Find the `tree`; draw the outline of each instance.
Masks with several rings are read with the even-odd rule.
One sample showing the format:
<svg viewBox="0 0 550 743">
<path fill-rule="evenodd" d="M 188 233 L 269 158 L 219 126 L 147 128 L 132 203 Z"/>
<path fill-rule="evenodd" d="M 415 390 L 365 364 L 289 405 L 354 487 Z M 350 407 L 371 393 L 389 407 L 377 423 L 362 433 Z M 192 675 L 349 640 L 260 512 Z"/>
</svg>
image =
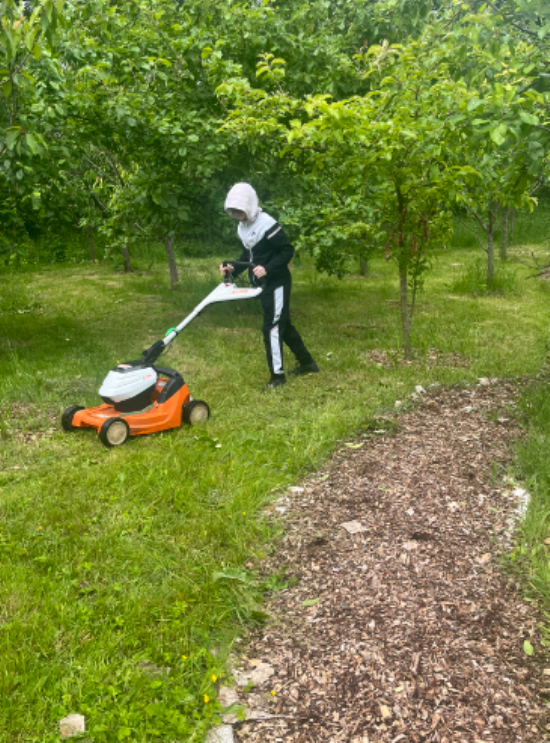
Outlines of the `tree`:
<svg viewBox="0 0 550 743">
<path fill-rule="evenodd" d="M 370 90 L 366 95 L 335 102 L 328 95 L 298 99 L 288 95 L 279 84 L 275 91 L 249 91 L 246 87 L 220 86 L 220 95 L 236 93 L 238 108 L 226 124 L 227 128 L 268 148 L 275 146 L 289 169 L 300 174 L 311 185 L 307 195 L 315 201 L 304 209 L 295 209 L 294 219 L 305 225 L 312 211 L 319 215 L 315 227 L 304 236 L 302 243 L 313 237 L 312 248 L 319 268 L 334 272 L 342 269 L 347 255 L 340 248 L 349 236 L 373 243 L 384 250 L 387 259 L 395 261 L 399 277 L 402 336 L 406 355 L 411 355 L 410 321 L 417 289 L 428 266 L 430 248 L 444 240 L 450 229 L 450 198 L 459 175 L 473 177 L 476 171 L 469 165 L 459 165 L 455 154 L 460 144 L 461 132 L 455 125 L 454 118 L 468 103 L 469 93 L 466 84 L 450 79 L 447 57 L 450 51 L 446 44 L 433 45 L 428 37 L 404 46 L 385 44 L 372 46 L 356 58 L 360 78 L 369 83 Z M 285 79 L 283 61 L 264 57 L 257 72 L 274 83 Z M 322 173 L 323 187 L 314 189 Z M 333 209 L 338 201 L 341 209 Z"/>
<path fill-rule="evenodd" d="M 0 114 L 0 197 L 4 229 L 11 224 L 19 226 L 23 223 L 22 212 L 30 208 L 38 209 L 40 204 L 40 194 L 34 187 L 34 168 L 37 160 L 43 156 L 47 148 L 42 128 L 35 113 L 31 109 L 37 94 L 37 79 L 32 75 L 33 67 L 44 54 L 51 64 L 55 64 L 52 52 L 58 32 L 63 23 L 63 0 L 38 0 L 31 12 L 15 0 L 0 0 Z"/>
</svg>

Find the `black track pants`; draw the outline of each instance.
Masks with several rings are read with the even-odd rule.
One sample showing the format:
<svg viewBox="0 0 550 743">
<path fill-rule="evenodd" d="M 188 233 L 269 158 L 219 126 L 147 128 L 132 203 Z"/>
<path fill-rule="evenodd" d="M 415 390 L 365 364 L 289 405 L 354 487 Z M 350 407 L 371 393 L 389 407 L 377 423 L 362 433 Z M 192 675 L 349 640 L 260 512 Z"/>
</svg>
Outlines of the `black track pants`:
<svg viewBox="0 0 550 743">
<path fill-rule="evenodd" d="M 313 362 L 313 358 L 307 349 L 298 331 L 292 324 L 290 318 L 290 302 L 291 280 L 289 279 L 276 285 L 267 287 L 260 296 L 263 313 L 263 333 L 268 365 L 272 375 L 284 375 L 282 342 L 286 344 L 297 358 L 299 364 L 308 364 Z"/>
</svg>

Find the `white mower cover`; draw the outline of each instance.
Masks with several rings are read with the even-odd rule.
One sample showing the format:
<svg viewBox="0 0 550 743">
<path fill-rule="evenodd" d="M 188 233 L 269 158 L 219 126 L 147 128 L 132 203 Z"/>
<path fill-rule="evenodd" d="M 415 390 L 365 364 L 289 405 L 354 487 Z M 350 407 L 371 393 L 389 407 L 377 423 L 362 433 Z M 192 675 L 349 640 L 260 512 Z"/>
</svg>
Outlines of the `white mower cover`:
<svg viewBox="0 0 550 743">
<path fill-rule="evenodd" d="M 158 377 L 157 373 L 153 367 L 149 367 L 135 368 L 127 364 L 121 364 L 114 369 L 110 371 L 103 382 L 98 394 L 103 398 L 107 398 L 111 400 L 116 404 L 133 398 L 156 384 Z"/>
</svg>

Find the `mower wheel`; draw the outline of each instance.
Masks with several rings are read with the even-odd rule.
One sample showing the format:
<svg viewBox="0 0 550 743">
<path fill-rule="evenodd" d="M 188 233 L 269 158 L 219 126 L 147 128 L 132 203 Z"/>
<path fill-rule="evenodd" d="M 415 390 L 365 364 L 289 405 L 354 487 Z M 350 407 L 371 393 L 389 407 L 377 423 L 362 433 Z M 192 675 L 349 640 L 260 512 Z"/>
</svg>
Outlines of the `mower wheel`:
<svg viewBox="0 0 550 743">
<path fill-rule="evenodd" d="M 124 444 L 130 435 L 129 427 L 126 421 L 122 418 L 108 418 L 102 425 L 99 431 L 99 438 L 104 445 L 109 448 Z"/>
<path fill-rule="evenodd" d="M 185 424 L 194 425 L 198 423 L 205 422 L 210 418 L 210 411 L 208 405 L 203 401 L 197 400 L 193 400 L 183 404 L 183 412 L 182 419 Z"/>
<path fill-rule="evenodd" d="M 61 417 L 61 424 L 63 429 L 67 432 L 75 431 L 78 427 L 73 425 L 73 420 L 75 413 L 84 409 L 84 407 L 74 405 L 66 408 Z"/>
</svg>

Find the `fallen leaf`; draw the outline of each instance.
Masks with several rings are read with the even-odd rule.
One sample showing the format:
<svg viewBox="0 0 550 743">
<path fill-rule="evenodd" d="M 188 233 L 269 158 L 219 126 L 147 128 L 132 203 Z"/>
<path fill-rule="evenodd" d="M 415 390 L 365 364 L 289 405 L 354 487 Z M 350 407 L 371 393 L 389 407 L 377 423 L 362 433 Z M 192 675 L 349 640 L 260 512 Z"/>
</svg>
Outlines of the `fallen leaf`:
<svg viewBox="0 0 550 743">
<path fill-rule="evenodd" d="M 302 604 L 303 606 L 308 607 L 313 606 L 320 602 L 321 598 L 315 598 L 317 599 L 312 599 L 303 601 Z"/>
<path fill-rule="evenodd" d="M 392 717 L 392 713 L 390 709 L 385 705 L 381 705 L 380 708 L 380 712 L 383 719 L 388 719 Z"/>
<path fill-rule="evenodd" d="M 491 559 L 491 554 L 489 553 L 485 553 L 476 560 L 478 563 L 483 564 L 487 564 Z"/>
<path fill-rule="evenodd" d="M 531 656 L 533 655 L 534 651 L 533 647 L 529 640 L 525 640 L 523 644 L 523 649 L 526 655 Z"/>
</svg>

